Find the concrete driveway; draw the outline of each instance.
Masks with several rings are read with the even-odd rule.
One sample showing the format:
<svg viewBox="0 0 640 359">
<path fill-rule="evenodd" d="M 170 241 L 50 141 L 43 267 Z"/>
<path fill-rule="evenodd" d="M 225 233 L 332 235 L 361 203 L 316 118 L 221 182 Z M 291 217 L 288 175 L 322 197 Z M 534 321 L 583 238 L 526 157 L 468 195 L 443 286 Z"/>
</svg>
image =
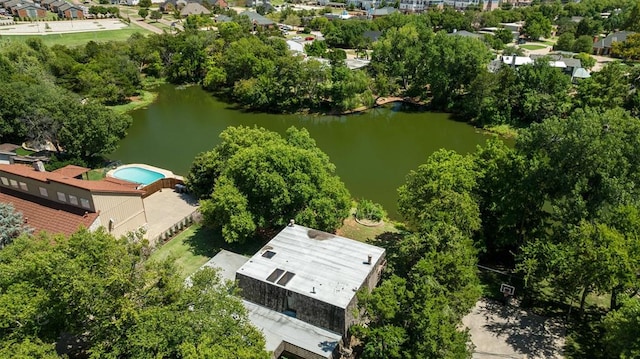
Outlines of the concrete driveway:
<svg viewBox="0 0 640 359">
<path fill-rule="evenodd" d="M 473 359 L 496 359 L 501 358 L 520 359 L 541 358 L 539 359 L 563 358 L 563 352 L 565 333 L 564 323 L 560 320 L 547 318 L 532 314 L 517 307 L 504 305 L 498 302 L 490 300 L 480 300 L 470 314 L 463 318 L 463 323 L 470 331 L 472 341 L 475 346 Z"/>
</svg>

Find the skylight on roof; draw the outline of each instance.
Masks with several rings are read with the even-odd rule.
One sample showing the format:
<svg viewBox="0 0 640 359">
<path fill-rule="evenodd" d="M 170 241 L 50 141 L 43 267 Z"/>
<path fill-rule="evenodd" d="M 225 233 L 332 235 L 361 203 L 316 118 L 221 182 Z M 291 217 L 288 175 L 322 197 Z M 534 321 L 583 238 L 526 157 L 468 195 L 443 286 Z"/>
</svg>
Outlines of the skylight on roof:
<svg viewBox="0 0 640 359">
<path fill-rule="evenodd" d="M 285 271 L 281 269 L 277 268 L 267 277 L 267 281 L 274 283 Z"/>
<path fill-rule="evenodd" d="M 286 286 L 289 281 L 295 276 L 295 273 L 290 272 L 286 272 L 282 277 L 280 280 L 278 280 L 277 284 L 284 286 Z"/>
<path fill-rule="evenodd" d="M 263 257 L 270 259 L 276 255 L 276 252 L 275 252 L 268 250 L 266 251 L 262 254 L 262 258 Z"/>
</svg>

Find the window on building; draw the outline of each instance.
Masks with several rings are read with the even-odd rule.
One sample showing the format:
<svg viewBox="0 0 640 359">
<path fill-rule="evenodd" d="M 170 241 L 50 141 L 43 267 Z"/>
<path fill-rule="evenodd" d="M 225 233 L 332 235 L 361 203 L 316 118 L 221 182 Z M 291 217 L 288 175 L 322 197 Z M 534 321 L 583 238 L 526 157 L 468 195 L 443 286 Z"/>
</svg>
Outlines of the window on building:
<svg viewBox="0 0 640 359">
<path fill-rule="evenodd" d="M 70 195 L 69 196 L 69 202 L 74 205 L 78 205 L 78 200 L 76 196 Z"/>
<path fill-rule="evenodd" d="M 48 197 L 48 193 L 47 189 L 43 187 L 39 187 L 39 191 L 42 196 L 47 197 Z"/>
<path fill-rule="evenodd" d="M 0 177 L 0 181 L 1 181 L 3 185 L 8 186 L 9 184 L 9 182 L 7 178 L 5 177 Z"/>
<path fill-rule="evenodd" d="M 19 188 L 18 182 L 15 180 L 11 179 L 10 182 L 11 186 L 15 188 Z"/>
<path fill-rule="evenodd" d="M 82 207 L 86 208 L 90 208 L 90 203 L 87 199 L 83 198 L 81 198 L 80 201 Z"/>
<path fill-rule="evenodd" d="M 66 196 L 65 194 L 61 192 L 57 192 L 57 196 L 59 201 L 66 202 Z"/>
<path fill-rule="evenodd" d="M 22 182 L 19 183 L 20 189 L 22 189 L 24 191 L 28 191 L 28 187 L 26 183 Z"/>
</svg>

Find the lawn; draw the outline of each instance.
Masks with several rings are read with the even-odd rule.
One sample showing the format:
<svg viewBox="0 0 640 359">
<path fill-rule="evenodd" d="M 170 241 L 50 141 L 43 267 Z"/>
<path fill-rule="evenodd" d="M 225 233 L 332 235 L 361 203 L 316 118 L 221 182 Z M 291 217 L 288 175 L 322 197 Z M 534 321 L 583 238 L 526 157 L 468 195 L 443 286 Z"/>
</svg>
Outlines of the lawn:
<svg viewBox="0 0 640 359">
<path fill-rule="evenodd" d="M 89 32 L 84 32 L 65 34 L 52 34 L 36 36 L 28 35 L 2 35 L 2 39 L 13 41 L 23 41 L 29 38 L 40 38 L 46 45 L 50 46 L 58 44 L 68 46 L 74 46 L 83 45 L 91 41 L 99 42 L 116 41 L 123 41 L 128 39 L 134 33 L 150 34 L 150 31 L 137 27 L 131 27 L 117 30 L 109 30 Z"/>
<path fill-rule="evenodd" d="M 241 254 L 251 256 L 261 248 L 266 242 L 258 239 L 249 239 L 243 244 L 228 244 L 221 238 L 219 233 L 198 224 L 194 224 L 160 247 L 151 255 L 150 260 L 162 260 L 173 256 L 175 264 L 179 267 L 181 277 L 185 278 L 193 273 L 222 249 Z"/>
<path fill-rule="evenodd" d="M 518 47 L 529 50 L 537 50 L 546 48 L 548 46 L 543 45 L 529 44 L 525 44 Z"/>
<path fill-rule="evenodd" d="M 140 96 L 137 97 L 126 104 L 113 106 L 108 106 L 117 113 L 126 113 L 138 109 L 143 108 L 154 102 L 157 96 L 157 93 L 148 91 L 142 91 Z"/>
<path fill-rule="evenodd" d="M 355 221 L 355 217 L 352 215 L 343 221 L 343 226 L 336 231 L 338 235 L 363 242 L 368 242 L 374 239 L 378 236 L 384 233 L 395 233 L 399 231 L 392 222 L 385 221 L 382 225 L 373 227 L 366 226 L 358 223 Z"/>
</svg>

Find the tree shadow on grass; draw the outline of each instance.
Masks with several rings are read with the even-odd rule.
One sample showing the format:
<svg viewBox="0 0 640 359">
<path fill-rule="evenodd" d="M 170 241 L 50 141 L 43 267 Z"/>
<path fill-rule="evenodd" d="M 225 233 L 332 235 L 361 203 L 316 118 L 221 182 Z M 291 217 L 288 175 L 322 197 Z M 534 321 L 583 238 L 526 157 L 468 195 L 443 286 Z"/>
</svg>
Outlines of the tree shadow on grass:
<svg viewBox="0 0 640 359">
<path fill-rule="evenodd" d="M 185 239 L 184 243 L 190 247 L 191 252 L 195 255 L 200 255 L 209 257 L 213 257 L 222 249 L 244 255 L 251 256 L 259 250 L 268 241 L 258 236 L 254 238 L 249 238 L 242 243 L 228 243 L 224 240 L 220 231 L 206 226 L 199 225 L 194 231 L 193 235 Z"/>
</svg>

